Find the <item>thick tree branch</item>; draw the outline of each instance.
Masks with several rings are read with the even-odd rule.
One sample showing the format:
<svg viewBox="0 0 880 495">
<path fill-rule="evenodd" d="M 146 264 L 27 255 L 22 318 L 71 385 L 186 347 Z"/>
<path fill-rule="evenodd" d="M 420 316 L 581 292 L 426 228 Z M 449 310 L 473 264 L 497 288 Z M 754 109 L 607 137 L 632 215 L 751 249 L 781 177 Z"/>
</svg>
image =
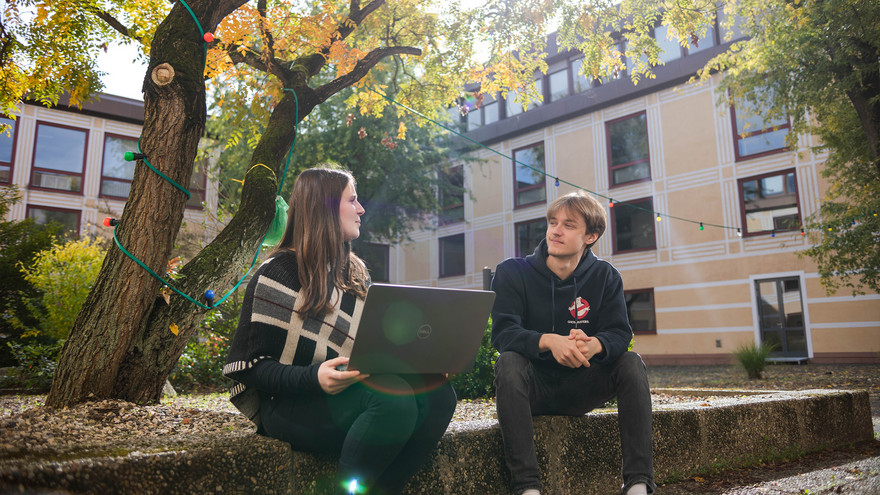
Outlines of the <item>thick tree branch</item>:
<svg viewBox="0 0 880 495">
<path fill-rule="evenodd" d="M 419 48 L 411 47 L 381 47 L 373 50 L 357 63 L 353 70 L 331 81 L 315 90 L 318 101 L 322 102 L 346 87 L 351 86 L 359 80 L 366 76 L 369 71 L 384 58 L 389 56 L 405 54 L 419 56 L 423 53 Z"/>
<path fill-rule="evenodd" d="M 129 28 L 106 11 L 93 7 L 88 7 L 88 10 L 92 11 L 96 16 L 105 22 L 116 31 L 126 37 L 137 41 L 143 44 L 145 42 L 141 37 L 134 35 L 135 27 Z"/>
<path fill-rule="evenodd" d="M 274 39 L 272 34 L 267 25 L 267 0 L 259 0 L 258 2 L 257 9 L 260 17 L 259 19 L 260 31 L 262 35 L 265 47 L 266 58 L 267 64 L 272 64 L 275 58 L 274 45 Z"/>
<path fill-rule="evenodd" d="M 337 29 L 337 34 L 333 37 L 332 41 L 340 41 L 345 39 L 372 13 L 380 7 L 385 4 L 385 0 L 374 0 L 361 9 L 359 0 L 352 0 L 350 3 L 350 12 L 348 18 L 351 22 L 342 22 Z M 321 50 L 316 54 L 302 59 L 303 64 L 306 68 L 311 76 L 316 75 L 326 63 L 326 60 L 329 55 L 330 46 L 328 45 Z M 316 56 L 320 54 L 320 58 Z"/>
<path fill-rule="evenodd" d="M 227 54 L 232 60 L 234 65 L 235 64 L 243 63 L 263 72 L 269 72 L 269 68 L 265 61 L 257 53 L 242 45 L 229 45 L 227 48 Z"/>
</svg>

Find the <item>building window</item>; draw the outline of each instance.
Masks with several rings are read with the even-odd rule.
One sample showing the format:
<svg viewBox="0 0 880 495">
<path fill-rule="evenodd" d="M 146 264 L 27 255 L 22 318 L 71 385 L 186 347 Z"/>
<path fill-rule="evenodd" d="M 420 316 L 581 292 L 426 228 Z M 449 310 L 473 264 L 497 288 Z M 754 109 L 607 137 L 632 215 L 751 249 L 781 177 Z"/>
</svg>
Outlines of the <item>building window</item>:
<svg viewBox="0 0 880 495">
<path fill-rule="evenodd" d="M 549 101 L 556 101 L 566 97 L 569 95 L 569 82 L 568 69 L 567 67 L 563 69 L 548 75 L 549 97 Z"/>
<path fill-rule="evenodd" d="M 137 151 L 137 139 L 128 137 L 107 135 L 105 137 L 100 195 L 105 197 L 128 198 L 135 169 L 135 161 L 126 161 L 124 157 L 125 151 Z"/>
<path fill-rule="evenodd" d="M 439 273 L 440 277 L 460 276 L 465 274 L 465 258 L 464 233 L 445 237 L 439 239 L 440 262 Z"/>
<path fill-rule="evenodd" d="M 499 104 L 496 100 L 483 105 L 483 111 L 484 125 L 489 125 L 494 123 L 499 120 Z"/>
<path fill-rule="evenodd" d="M 543 142 L 513 151 L 515 190 L 514 189 L 515 208 L 546 202 L 544 152 Z"/>
<path fill-rule="evenodd" d="M 17 122 L 8 118 L 0 116 L 0 125 L 4 124 L 10 126 L 4 131 L 0 132 L 0 183 L 10 183 L 12 179 L 12 170 L 15 154 L 17 130 L 18 129 Z"/>
<path fill-rule="evenodd" d="M 62 226 L 62 231 L 68 235 L 78 236 L 80 228 L 80 216 L 81 212 L 77 210 L 70 210 L 51 207 L 27 205 L 26 214 L 28 218 L 33 218 L 36 224 L 44 225 L 52 223 Z"/>
<path fill-rule="evenodd" d="M 748 102 L 738 102 L 736 107 L 731 107 L 731 114 L 735 131 L 734 135 L 736 159 L 741 160 L 779 152 L 787 150 L 786 141 L 791 126 L 788 118 L 765 120 L 763 116 L 767 114 L 767 109 L 759 107 Z"/>
<path fill-rule="evenodd" d="M 461 129 L 462 123 L 461 107 L 456 104 L 447 109 L 448 114 L 453 128 L 457 129 Z"/>
<path fill-rule="evenodd" d="M 639 52 L 638 58 L 638 62 L 631 56 L 627 56 L 626 52 L 630 50 L 631 46 L 629 42 L 625 42 L 623 54 L 625 59 L 625 64 L 626 70 L 628 75 L 632 76 L 636 67 L 643 65 L 648 65 L 648 61 L 647 56 L 643 52 Z"/>
<path fill-rule="evenodd" d="M 440 205 L 439 222 L 442 225 L 464 221 L 464 186 L 463 167 L 459 165 L 449 168 L 442 172 L 443 179 L 440 185 L 439 192 L 439 201 Z"/>
<path fill-rule="evenodd" d="M 36 131 L 31 186 L 37 188 L 51 189 L 81 193 L 82 188 L 88 131 L 46 123 L 38 123 Z"/>
<path fill-rule="evenodd" d="M 615 120 L 606 123 L 607 143 L 609 162 L 610 184 L 614 186 L 636 182 L 650 180 L 650 167 L 646 113 L 641 113 Z"/>
<path fill-rule="evenodd" d="M 665 25 L 661 25 L 654 29 L 654 36 L 660 50 L 659 57 L 665 64 L 682 57 L 682 48 L 677 38 L 677 36 L 673 31 L 673 38 L 669 39 L 669 26 Z"/>
<path fill-rule="evenodd" d="M 651 198 L 617 203 L 611 210 L 612 222 L 614 226 L 614 253 L 655 249 L 656 245 L 655 236 L 655 225 L 656 221 Z"/>
<path fill-rule="evenodd" d="M 800 229 L 801 222 L 799 210 L 795 170 L 787 170 L 738 180 L 742 200 L 741 204 L 743 235 L 794 230 Z"/>
<path fill-rule="evenodd" d="M 207 159 L 200 159 L 195 161 L 194 168 L 191 178 L 189 187 L 190 197 L 186 203 L 186 207 L 192 209 L 202 209 L 202 204 L 205 200 L 205 196 L 207 181 L 207 173 L 206 169 L 209 162 Z"/>
<path fill-rule="evenodd" d="M 582 66 L 584 59 L 580 58 L 571 62 L 571 68 L 573 84 L 573 91 L 575 94 L 583 92 L 591 87 L 590 82 L 585 76 L 581 74 Z"/>
<path fill-rule="evenodd" d="M 362 258 L 366 265 L 370 275 L 372 282 L 382 282 L 386 283 L 390 281 L 389 268 L 389 246 L 384 244 L 364 243 L 360 243 L 357 247 L 356 252 Z"/>
<path fill-rule="evenodd" d="M 480 109 L 470 109 L 465 117 L 467 124 L 466 130 L 469 132 L 476 129 L 482 126 L 481 117 L 481 113 Z"/>
<path fill-rule="evenodd" d="M 630 290 L 624 291 L 625 302 L 627 310 L 627 315 L 634 334 L 656 334 L 656 323 L 654 299 L 654 293 L 653 289 L 642 289 L 638 290 Z"/>
<path fill-rule="evenodd" d="M 711 47 L 716 46 L 716 31 L 714 24 L 708 27 L 706 33 L 703 37 L 690 39 L 687 48 L 687 54 L 693 54 Z"/>
<path fill-rule="evenodd" d="M 511 90 L 507 94 L 506 98 L 504 99 L 506 107 L 505 108 L 506 113 L 506 117 L 512 117 L 519 114 L 523 112 L 523 107 L 521 103 L 515 101 L 519 92 Z"/>
<path fill-rule="evenodd" d="M 516 240 L 516 257 L 524 257 L 533 253 L 541 240 L 545 238 L 547 230 L 547 222 L 546 218 L 538 219 L 515 224 Z"/>
</svg>

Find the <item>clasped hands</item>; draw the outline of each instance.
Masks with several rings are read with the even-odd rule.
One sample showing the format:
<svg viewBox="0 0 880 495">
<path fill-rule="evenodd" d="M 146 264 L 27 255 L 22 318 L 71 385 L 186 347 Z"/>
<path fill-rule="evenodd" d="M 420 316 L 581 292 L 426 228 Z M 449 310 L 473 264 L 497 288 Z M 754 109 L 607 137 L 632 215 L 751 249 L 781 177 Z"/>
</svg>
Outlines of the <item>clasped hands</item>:
<svg viewBox="0 0 880 495">
<path fill-rule="evenodd" d="M 590 367 L 589 359 L 603 351 L 603 347 L 601 343 L 597 338 L 587 336 L 581 329 L 571 329 L 568 336 L 553 334 L 543 334 L 539 342 L 539 347 L 541 351 L 550 351 L 556 361 L 565 366 L 573 368 L 577 368 L 583 366 Z"/>
</svg>

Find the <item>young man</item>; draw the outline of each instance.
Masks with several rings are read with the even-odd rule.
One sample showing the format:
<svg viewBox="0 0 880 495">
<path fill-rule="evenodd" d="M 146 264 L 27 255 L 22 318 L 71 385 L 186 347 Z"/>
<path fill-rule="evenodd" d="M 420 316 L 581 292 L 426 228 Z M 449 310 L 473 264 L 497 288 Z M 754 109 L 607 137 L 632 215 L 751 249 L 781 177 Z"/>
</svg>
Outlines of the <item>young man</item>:
<svg viewBox="0 0 880 495">
<path fill-rule="evenodd" d="M 501 353 L 495 364 L 497 411 L 514 495 L 539 495 L 541 486 L 535 448 L 532 415 L 583 415 L 617 395 L 623 463 L 623 493 L 629 495 L 653 493 L 651 401 L 646 369 L 639 355 L 627 350 L 633 335 L 628 321 L 621 277 L 616 269 L 593 254 L 590 248 L 604 232 L 606 225 L 605 211 L 597 199 L 580 192 L 574 192 L 559 198 L 547 210 L 548 232 L 531 256 L 507 259 L 497 267 L 492 286 L 497 295 L 493 309 L 492 345 Z"/>
</svg>

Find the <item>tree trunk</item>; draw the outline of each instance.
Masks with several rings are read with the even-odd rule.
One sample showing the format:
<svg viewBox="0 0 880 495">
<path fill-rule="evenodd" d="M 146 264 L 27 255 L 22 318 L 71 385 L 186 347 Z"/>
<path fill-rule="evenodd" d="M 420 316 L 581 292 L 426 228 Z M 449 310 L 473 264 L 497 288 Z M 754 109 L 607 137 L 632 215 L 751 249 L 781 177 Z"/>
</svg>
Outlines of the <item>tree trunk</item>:
<svg viewBox="0 0 880 495">
<path fill-rule="evenodd" d="M 863 69 L 859 71 L 859 85 L 848 91 L 847 94 L 857 113 L 868 142 L 876 169 L 880 174 L 880 65 L 877 60 L 880 56 L 880 49 L 866 43 L 858 43 L 859 53 L 857 66 Z M 846 67 L 844 71 L 852 72 L 851 67 Z"/>
<path fill-rule="evenodd" d="M 878 77 L 876 82 L 875 91 L 870 93 L 865 91 L 848 91 L 847 94 L 857 113 L 868 142 L 872 155 L 872 159 L 879 175 L 880 173 L 880 100 L 880 77 Z"/>
<path fill-rule="evenodd" d="M 154 307 L 160 283 L 119 249 L 110 248 L 94 286 L 78 316 L 60 356 L 54 380 L 46 404 L 51 407 L 67 406 L 91 398 L 97 399 L 115 397 L 117 376 L 134 344 L 141 340 Z M 151 58 L 145 83 L 145 119 L 140 146 L 153 166 L 184 188 L 189 185 L 199 141 L 204 132 L 206 113 L 203 77 L 204 51 L 198 28 L 187 10 L 178 2 L 157 30 L 151 48 Z M 187 197 L 178 189 L 139 161 L 136 167 L 131 190 L 116 233 L 122 246 L 158 274 L 164 275 L 168 258 L 181 223 Z M 206 30 L 212 29 L 228 12 L 217 17 L 216 2 L 190 2 L 200 19 L 212 18 L 212 23 L 201 21 Z M 160 389 L 167 375 L 154 377 Z M 178 337 L 185 340 L 190 337 L 191 331 Z"/>
<path fill-rule="evenodd" d="M 108 253 L 96 282 L 80 312 L 61 355 L 46 405 L 61 408 L 89 399 L 119 398 L 137 403 L 154 403 L 160 399 L 163 386 L 206 311 L 175 293 L 168 304 L 158 297 L 160 282 L 114 246 Z M 286 87 L 255 150 L 245 180 L 240 209 L 219 236 L 182 268 L 175 286 L 197 301 L 207 289 L 214 290 L 219 299 L 248 266 L 274 215 L 274 200 L 286 157 L 294 138 L 297 121 L 305 118 L 316 105 L 358 79 L 386 54 L 383 48 L 366 63 L 361 63 L 345 82 L 316 92 L 307 83 L 326 63 L 326 58 L 318 54 L 298 59 L 292 67 L 276 65 L 274 73 Z M 204 47 L 190 14 L 178 2 L 157 30 L 151 49 L 151 59 L 145 85 L 145 118 L 141 146 L 150 163 L 179 184 L 188 186 L 199 141 L 205 127 Z M 164 276 L 176 234 L 180 227 L 187 198 L 181 191 L 139 162 L 117 234 L 122 245 L 156 273 Z M 211 30 L 227 15 L 243 4 L 245 0 L 190 0 L 190 6 L 202 21 L 205 31 Z M 375 9 L 359 11 L 358 20 Z M 274 174 L 264 167 L 252 167 L 259 163 L 272 168 Z M 174 324 L 179 331 L 176 335 L 169 329 Z M 401 48 L 408 54 L 414 49 Z"/>
</svg>

